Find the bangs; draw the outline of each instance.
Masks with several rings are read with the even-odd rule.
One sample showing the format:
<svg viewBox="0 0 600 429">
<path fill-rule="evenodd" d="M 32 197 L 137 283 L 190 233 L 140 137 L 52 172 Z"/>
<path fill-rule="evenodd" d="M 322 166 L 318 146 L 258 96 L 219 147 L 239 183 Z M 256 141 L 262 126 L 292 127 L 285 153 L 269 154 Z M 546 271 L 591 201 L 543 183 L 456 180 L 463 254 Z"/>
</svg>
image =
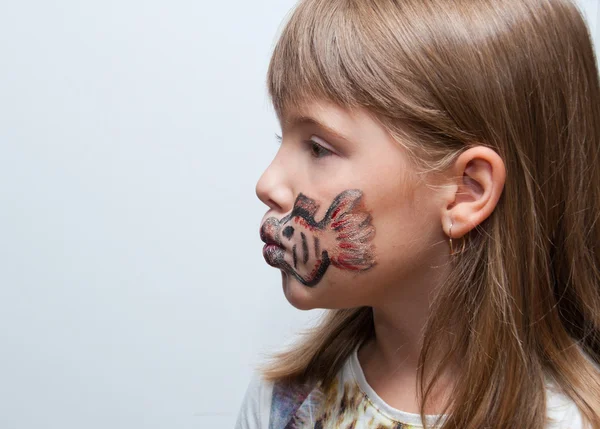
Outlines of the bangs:
<svg viewBox="0 0 600 429">
<path fill-rule="evenodd" d="M 369 79 L 364 70 L 367 64 L 359 38 L 360 30 L 355 19 L 358 15 L 352 1 L 340 0 L 321 1 L 317 0 L 307 0 L 299 3 L 285 26 L 273 52 L 269 66 L 267 80 L 268 92 L 276 112 L 280 119 L 291 109 L 299 108 L 302 104 L 317 100 L 326 100 L 347 108 L 365 104 L 364 96 Z M 372 73 L 370 78 L 372 86 L 373 78 Z"/>
<path fill-rule="evenodd" d="M 393 0 L 300 0 L 285 25 L 273 51 L 267 74 L 268 93 L 280 122 L 284 121 L 290 112 L 303 109 L 308 103 L 325 101 L 349 110 L 363 108 L 390 133 L 393 138 L 404 147 L 415 165 L 422 165 L 427 171 L 440 169 L 449 162 L 445 157 L 435 169 L 433 165 L 449 147 L 462 148 L 465 142 L 486 139 L 459 126 L 446 109 L 452 105 L 460 113 L 475 103 L 466 101 L 472 92 L 475 101 L 482 99 L 480 87 L 488 88 L 489 79 L 481 71 L 497 65 L 492 61 L 483 61 L 481 51 L 487 40 L 498 40 L 499 29 L 476 25 L 479 10 L 472 5 L 484 3 L 474 0 L 470 9 L 460 9 L 456 3 L 443 0 L 404 0 L 400 2 Z M 478 108 L 468 114 L 469 120 L 478 117 Z M 444 139 L 444 145 L 435 150 L 433 144 Z M 426 151 L 421 149 L 427 140 L 432 143 Z M 477 76 L 485 79 L 478 88 Z"/>
<path fill-rule="evenodd" d="M 412 10 L 416 4 L 409 0 L 401 4 L 391 1 L 337 0 L 301 0 L 293 11 L 281 34 L 272 54 L 267 75 L 267 86 L 271 101 L 280 120 L 291 110 L 299 108 L 307 102 L 323 100 L 348 109 L 363 107 L 381 118 L 390 117 L 410 122 L 432 115 L 437 116 L 428 106 L 423 106 L 421 102 L 429 97 L 427 77 L 418 63 L 418 59 L 427 55 L 428 47 L 424 41 L 432 39 L 414 17 L 419 15 Z"/>
</svg>

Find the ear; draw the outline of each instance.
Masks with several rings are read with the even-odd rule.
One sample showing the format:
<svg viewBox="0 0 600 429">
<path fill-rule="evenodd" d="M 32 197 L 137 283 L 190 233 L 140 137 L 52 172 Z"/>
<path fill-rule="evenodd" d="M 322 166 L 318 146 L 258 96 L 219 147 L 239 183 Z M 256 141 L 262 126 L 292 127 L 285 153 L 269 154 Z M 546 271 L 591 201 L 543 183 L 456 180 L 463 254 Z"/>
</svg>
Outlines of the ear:
<svg viewBox="0 0 600 429">
<path fill-rule="evenodd" d="M 451 238 L 460 238 L 485 220 L 493 211 L 502 193 L 505 184 L 506 172 L 504 163 L 500 156 L 492 149 L 484 146 L 476 146 L 466 150 L 458 157 L 453 166 L 452 171 L 453 177 L 451 182 L 452 186 L 447 187 L 448 193 L 447 198 L 441 213 L 443 229 L 447 235 L 450 235 L 450 227 L 452 223 Z"/>
</svg>

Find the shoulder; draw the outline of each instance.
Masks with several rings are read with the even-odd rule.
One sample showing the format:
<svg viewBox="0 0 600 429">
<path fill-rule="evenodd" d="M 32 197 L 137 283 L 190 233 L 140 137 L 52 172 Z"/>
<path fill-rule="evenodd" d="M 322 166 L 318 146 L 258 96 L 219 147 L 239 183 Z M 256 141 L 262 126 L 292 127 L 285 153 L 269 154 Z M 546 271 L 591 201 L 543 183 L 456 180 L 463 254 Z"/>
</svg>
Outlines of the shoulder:
<svg viewBox="0 0 600 429">
<path fill-rule="evenodd" d="M 269 414 L 271 399 L 273 388 L 273 383 L 264 380 L 258 371 L 254 371 L 251 376 L 246 389 L 236 420 L 235 429 L 267 429 L 269 422 Z"/>
<path fill-rule="evenodd" d="M 547 412 L 548 422 L 545 429 L 584 429 L 583 422 L 583 415 L 573 400 L 559 390 L 553 385 L 549 385 L 547 392 Z"/>
<path fill-rule="evenodd" d="M 318 383 L 314 381 L 266 381 L 256 370 L 252 375 L 244 396 L 241 407 L 238 413 L 235 429 L 268 429 L 287 427 L 290 421 L 305 422 L 307 415 L 310 420 L 320 405 L 321 398 L 319 389 L 315 389 Z"/>
</svg>

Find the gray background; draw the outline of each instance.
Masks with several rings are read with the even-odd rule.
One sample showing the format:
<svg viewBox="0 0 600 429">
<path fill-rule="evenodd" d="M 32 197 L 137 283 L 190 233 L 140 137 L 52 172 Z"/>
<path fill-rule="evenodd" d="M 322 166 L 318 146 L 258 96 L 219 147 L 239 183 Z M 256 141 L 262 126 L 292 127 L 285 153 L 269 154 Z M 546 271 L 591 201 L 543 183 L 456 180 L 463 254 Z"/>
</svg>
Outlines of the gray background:
<svg viewBox="0 0 600 429">
<path fill-rule="evenodd" d="M 255 196 L 254 185 L 276 152 L 278 124 L 267 99 L 264 82 L 270 53 L 284 17 L 295 2 L 288 0 L 183 1 L 130 0 L 78 1 L 0 0 L 0 368 L 0 427 L 4 429 L 39 428 L 232 428 L 252 370 L 261 353 L 284 345 L 319 315 L 320 311 L 302 312 L 289 305 L 281 292 L 280 273 L 264 264 L 257 228 L 266 208 Z M 598 0 L 582 1 L 598 41 Z"/>
</svg>

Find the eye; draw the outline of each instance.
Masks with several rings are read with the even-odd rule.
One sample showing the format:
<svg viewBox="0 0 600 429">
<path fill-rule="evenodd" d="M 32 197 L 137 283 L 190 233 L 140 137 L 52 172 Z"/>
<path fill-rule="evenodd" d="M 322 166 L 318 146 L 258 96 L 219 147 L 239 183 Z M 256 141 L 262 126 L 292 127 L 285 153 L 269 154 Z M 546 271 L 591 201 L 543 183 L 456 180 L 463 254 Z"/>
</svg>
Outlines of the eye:
<svg viewBox="0 0 600 429">
<path fill-rule="evenodd" d="M 308 146 L 312 157 L 319 159 L 333 154 L 334 153 L 317 142 L 311 139 L 312 140 L 306 140 L 305 142 Z M 275 134 L 276 141 L 280 144 L 282 143 L 282 138 L 279 134 Z"/>
<path fill-rule="evenodd" d="M 309 145 L 309 147 L 311 152 L 311 156 L 315 158 L 322 158 L 333 154 L 333 152 L 327 149 L 317 142 L 313 140 L 309 140 L 305 142 Z"/>
</svg>

